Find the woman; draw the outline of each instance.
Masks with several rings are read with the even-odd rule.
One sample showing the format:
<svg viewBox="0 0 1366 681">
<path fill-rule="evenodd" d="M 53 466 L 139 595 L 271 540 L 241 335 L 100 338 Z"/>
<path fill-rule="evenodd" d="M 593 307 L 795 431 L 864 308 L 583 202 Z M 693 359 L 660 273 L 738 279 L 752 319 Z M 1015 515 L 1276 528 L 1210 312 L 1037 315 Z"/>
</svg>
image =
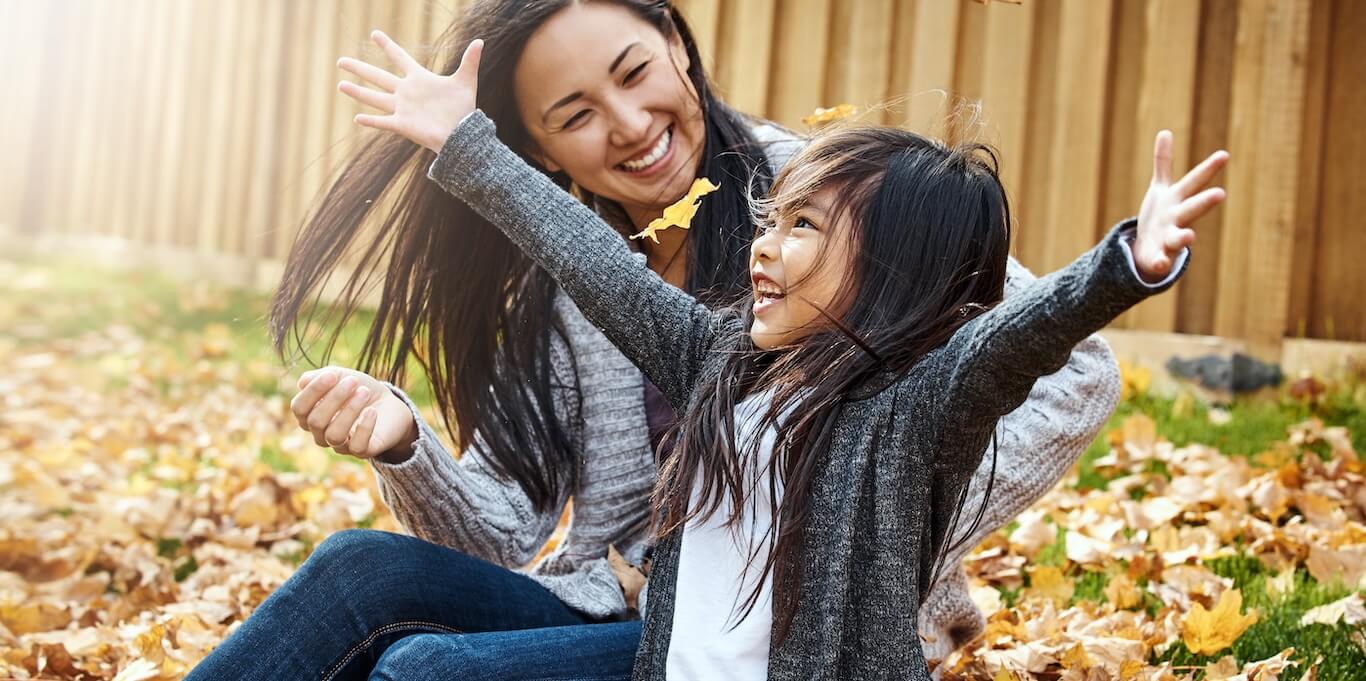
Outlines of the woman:
<svg viewBox="0 0 1366 681">
<path fill-rule="evenodd" d="M 305 373 L 292 407 L 318 443 L 372 461 L 385 502 L 415 538 L 365 531 L 343 532 L 323 542 L 297 573 L 193 673 L 204 678 L 302 676 L 391 678 L 412 668 L 482 678 L 628 678 L 640 631 L 606 558 L 613 545 L 631 564 L 645 563 L 650 540 L 648 495 L 655 481 L 654 456 L 675 416 L 655 389 L 498 230 L 424 178 L 434 154 L 409 141 L 387 135 L 374 138 L 353 158 L 299 236 L 273 309 L 273 330 L 282 349 L 385 186 L 400 193 L 375 238 L 362 244 L 366 263 L 386 263 L 381 302 L 357 371 L 334 369 Z M 718 301 L 748 289 L 749 194 L 760 195 L 799 142 L 775 126 L 749 120 L 729 109 L 712 92 L 684 19 L 665 1 L 626 0 L 520 2 L 493 0 L 475 4 L 442 41 L 443 73 L 454 73 L 461 48 L 476 36 L 486 40 L 488 59 L 481 63 L 478 107 L 497 123 L 500 139 L 559 184 L 575 190 L 624 235 L 636 233 L 704 175 L 722 187 L 703 202 L 693 230 L 670 230 L 638 243 L 649 266 L 674 285 Z M 1038 384 L 1027 403 L 1003 421 L 991 514 L 960 534 L 946 572 L 921 609 L 926 658 L 938 659 L 982 630 L 982 618 L 968 598 L 958 561 L 968 549 L 1040 496 L 1068 469 L 1108 416 L 1118 395 L 1117 370 L 1103 342 L 1093 338 L 1077 348 L 1066 368 Z M 417 357 L 432 380 L 438 403 L 464 454 L 457 463 L 401 392 L 367 374 L 397 382 L 410 355 Z M 524 574 L 518 571 L 549 537 L 568 498 L 573 497 L 572 523 L 558 549 Z M 338 64 L 384 90 L 397 82 L 380 68 L 345 58 Z M 982 509 L 993 457 L 987 456 L 965 508 Z M 461 633 L 459 649 L 429 647 L 419 632 Z M 342 301 L 349 314 L 366 282 L 360 275 L 350 281 Z M 1024 286 L 1027 274 L 1012 278 L 1008 291 Z M 382 94 L 365 102 L 383 109 Z"/>
</svg>

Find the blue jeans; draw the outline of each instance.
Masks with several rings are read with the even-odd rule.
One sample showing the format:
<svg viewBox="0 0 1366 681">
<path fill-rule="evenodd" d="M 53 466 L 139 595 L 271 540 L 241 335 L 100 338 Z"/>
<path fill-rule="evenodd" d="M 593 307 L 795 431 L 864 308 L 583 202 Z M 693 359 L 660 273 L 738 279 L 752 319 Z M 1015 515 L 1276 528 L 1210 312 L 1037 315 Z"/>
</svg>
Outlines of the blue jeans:
<svg viewBox="0 0 1366 681">
<path fill-rule="evenodd" d="M 264 601 L 249 619 L 188 675 L 187 681 L 214 679 L 481 679 L 583 681 L 629 679 L 641 632 L 641 622 L 597 622 L 571 609 L 530 577 L 456 551 L 407 536 L 368 530 L 345 530 L 326 539 L 292 577 Z"/>
</svg>

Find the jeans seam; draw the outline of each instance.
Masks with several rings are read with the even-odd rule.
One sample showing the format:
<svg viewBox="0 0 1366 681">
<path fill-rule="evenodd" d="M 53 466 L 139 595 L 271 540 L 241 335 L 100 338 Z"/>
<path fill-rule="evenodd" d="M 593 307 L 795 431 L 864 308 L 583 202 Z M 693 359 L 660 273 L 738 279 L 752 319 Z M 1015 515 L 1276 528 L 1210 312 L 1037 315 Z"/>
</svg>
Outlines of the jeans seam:
<svg viewBox="0 0 1366 681">
<path fill-rule="evenodd" d="M 387 634 L 404 629 L 430 628 L 453 634 L 462 634 L 466 632 L 442 624 L 419 620 L 405 620 L 384 625 L 372 631 L 363 639 L 354 645 L 336 662 L 323 674 L 322 681 L 329 681 L 362 650 L 370 646 L 378 638 Z"/>
</svg>

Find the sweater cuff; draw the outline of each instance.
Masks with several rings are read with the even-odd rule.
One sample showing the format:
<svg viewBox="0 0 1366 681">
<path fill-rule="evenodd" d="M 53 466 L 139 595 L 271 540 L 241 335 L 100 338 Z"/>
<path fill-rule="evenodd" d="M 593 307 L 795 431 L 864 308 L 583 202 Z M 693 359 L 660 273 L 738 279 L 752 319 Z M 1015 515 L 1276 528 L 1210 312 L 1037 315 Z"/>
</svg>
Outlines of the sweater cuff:
<svg viewBox="0 0 1366 681">
<path fill-rule="evenodd" d="M 382 384 L 404 402 L 411 412 L 418 431 L 418 438 L 412 443 L 413 455 L 399 463 L 386 463 L 378 457 L 370 459 L 371 466 L 380 477 L 405 488 L 415 485 L 421 487 L 425 483 L 430 484 L 436 477 L 431 472 L 452 456 L 440 441 L 435 431 L 429 426 L 412 400 L 404 391 L 388 382 Z"/>
<path fill-rule="evenodd" d="M 1136 226 L 1131 226 L 1126 223 L 1120 234 L 1120 241 L 1126 253 L 1130 270 L 1136 279 L 1145 286 L 1152 289 L 1165 289 L 1173 285 L 1183 272 L 1190 254 L 1190 248 L 1186 247 L 1174 258 L 1171 270 L 1167 276 L 1156 282 L 1149 282 L 1143 278 L 1137 268 L 1135 256 L 1133 252 L 1133 245 L 1136 239 Z"/>
</svg>

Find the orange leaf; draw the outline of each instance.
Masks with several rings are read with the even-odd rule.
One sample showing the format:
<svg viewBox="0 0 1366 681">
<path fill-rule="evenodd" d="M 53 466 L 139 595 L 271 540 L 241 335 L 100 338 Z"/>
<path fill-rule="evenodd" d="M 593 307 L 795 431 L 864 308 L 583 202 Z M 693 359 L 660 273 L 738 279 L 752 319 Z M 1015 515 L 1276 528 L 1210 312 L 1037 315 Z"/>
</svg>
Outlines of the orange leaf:
<svg viewBox="0 0 1366 681">
<path fill-rule="evenodd" d="M 648 238 L 658 244 L 657 233 L 675 226 L 689 230 L 691 221 L 695 216 L 700 204 L 701 197 L 717 190 L 720 186 L 713 184 L 708 178 L 698 178 L 693 183 L 686 196 L 664 209 L 662 217 L 654 219 L 648 224 L 646 229 L 630 237 L 631 239 Z"/>
</svg>

